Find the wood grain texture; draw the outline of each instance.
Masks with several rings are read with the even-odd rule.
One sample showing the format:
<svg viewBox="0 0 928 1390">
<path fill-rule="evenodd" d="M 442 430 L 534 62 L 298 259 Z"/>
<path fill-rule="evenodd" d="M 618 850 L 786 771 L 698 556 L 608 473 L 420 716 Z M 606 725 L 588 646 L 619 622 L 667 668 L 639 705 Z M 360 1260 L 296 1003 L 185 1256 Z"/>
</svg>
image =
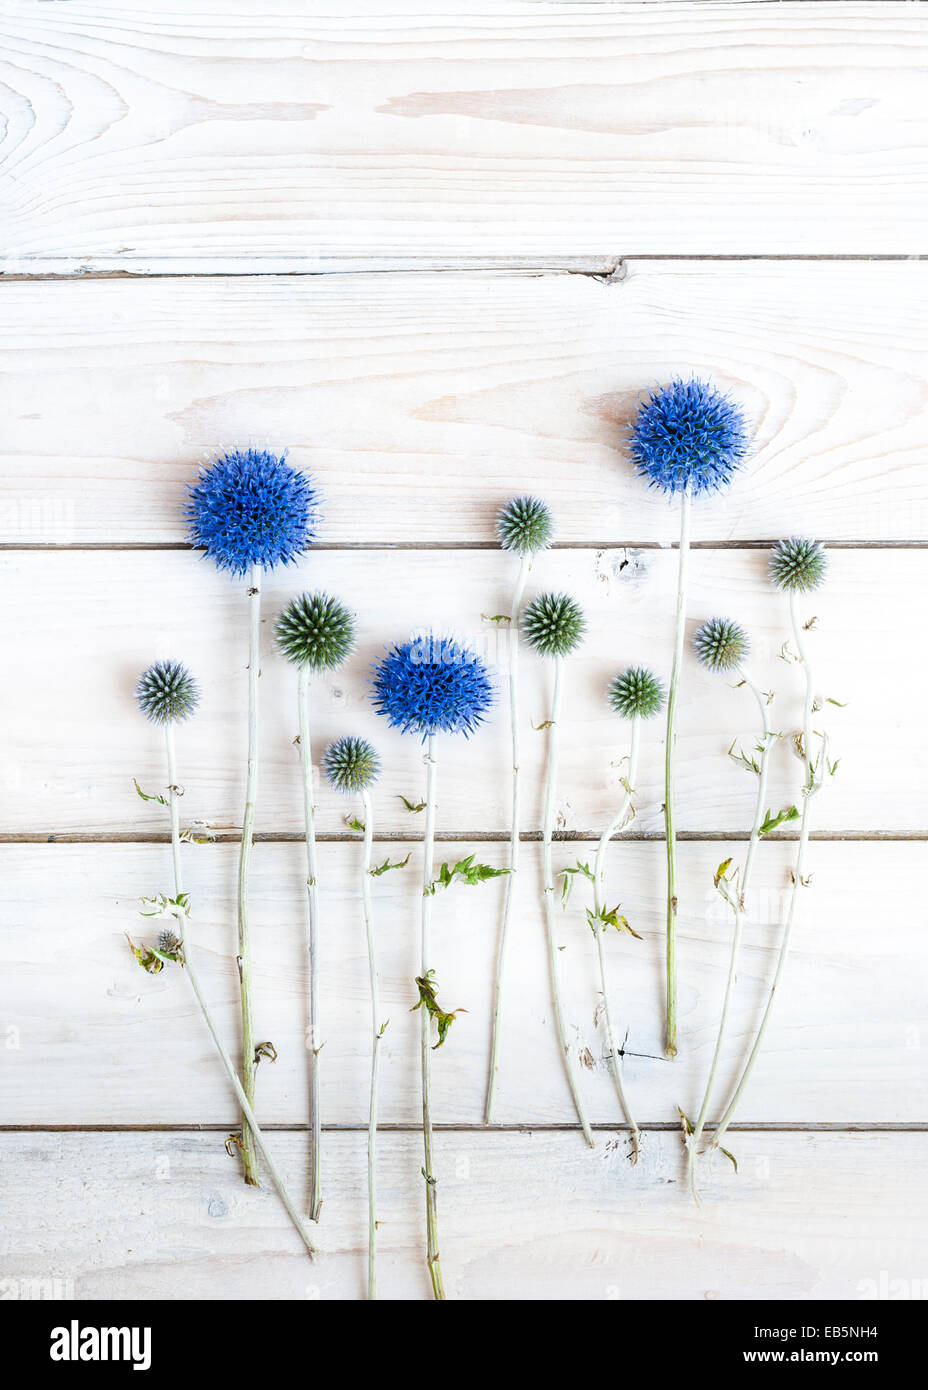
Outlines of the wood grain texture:
<svg viewBox="0 0 928 1390">
<path fill-rule="evenodd" d="M 159 924 L 140 918 L 138 898 L 170 887 L 170 852 L 165 845 L 7 845 L 0 848 L 7 922 L 0 944 L 0 1122 L 35 1125 L 236 1124 L 236 1105 L 185 979 L 173 968 L 153 977 L 141 972 L 124 940 L 155 941 Z M 813 882 L 804 897 L 791 958 L 765 1050 L 738 1116 L 742 1123 L 923 1123 L 928 1115 L 924 1052 L 928 1021 L 924 995 L 928 926 L 919 888 L 924 856 L 922 845 L 820 843 L 809 856 Z M 744 844 L 681 845 L 681 1056 L 673 1065 L 663 1058 L 662 987 L 664 888 L 661 844 L 617 844 L 608 860 L 609 903 L 618 901 L 643 940 L 611 934 L 606 942 L 612 1016 L 624 1042 L 626 1083 L 639 1123 L 676 1123 L 678 1106 L 697 1112 L 715 1039 L 731 939 L 731 917 L 712 888 L 713 871 L 723 858 L 743 859 Z M 257 845 L 252 886 L 257 1035 L 274 1041 L 280 1061 L 260 1067 L 258 1111 L 267 1124 L 308 1124 L 306 913 L 301 845 Z M 434 1063 L 434 1114 L 440 1124 L 481 1124 L 490 1030 L 491 985 L 503 890 L 493 883 L 443 892 L 435 900 L 434 962 L 444 1008 L 465 1007 Z M 367 1116 L 370 1042 L 367 958 L 358 906 L 360 845 L 320 846 L 323 1121 L 363 1126 Z M 551 1007 L 540 897 L 540 846 L 530 845 L 519 875 L 509 957 L 497 1121 L 503 1124 L 573 1124 L 575 1116 L 559 1059 Z M 411 855 L 409 866 L 374 880 L 376 928 L 386 1029 L 381 1062 L 381 1121 L 414 1125 L 420 1120 L 415 999 L 419 845 L 388 846 L 392 861 Z M 185 851 L 186 882 L 193 901 L 191 947 L 222 1034 L 237 1055 L 240 1033 L 234 930 L 236 846 L 218 845 Z M 778 950 L 793 846 L 770 843 L 759 857 L 738 986 L 716 1099 L 723 1104 L 756 1029 Z M 606 1055 L 594 944 L 584 916 L 589 896 L 578 883 L 557 924 L 570 1033 L 586 1058 L 582 1087 L 594 1123 L 621 1122 Z M 440 859 L 474 852 L 480 862 L 505 863 L 503 845 L 440 845 Z M 556 846 L 555 869 L 574 865 L 578 846 Z"/>
<path fill-rule="evenodd" d="M 685 263 L 632 262 L 622 283 L 602 284 L 585 277 L 475 274 L 15 283 L 3 286 L 0 326 L 5 465 L 0 483 L 0 542 L 25 544 L 183 541 L 185 488 L 215 449 L 251 439 L 291 450 L 291 460 L 315 473 L 326 496 L 324 542 L 361 544 L 493 541 L 496 509 L 518 491 L 541 492 L 555 509 L 561 541 L 668 542 L 676 528 L 664 498 L 641 485 L 626 456 L 625 431 L 643 392 L 674 374 L 709 373 L 743 402 L 756 432 L 757 452 L 726 497 L 695 507 L 694 536 L 706 540 L 759 539 L 800 530 L 836 540 L 928 539 L 928 391 L 925 323 L 928 318 L 928 263 Z"/>
<path fill-rule="evenodd" d="M 867 1299 L 891 1279 L 904 1297 L 924 1297 L 925 1208 L 912 1200 L 912 1177 L 928 1160 L 928 1135 L 741 1134 L 742 1162 L 737 1177 L 726 1163 L 704 1179 L 701 1208 L 684 1191 L 676 1135 L 649 1135 L 652 1162 L 633 1168 L 600 1152 L 586 1152 L 575 1134 L 482 1135 L 438 1134 L 436 1141 L 442 1228 L 442 1261 L 449 1297 L 468 1299 L 628 1300 L 647 1299 Z M 271 1298 L 350 1299 L 363 1297 L 365 1256 L 364 1135 L 331 1135 L 332 1181 L 316 1236 L 323 1256 L 310 1264 L 272 1191 L 245 1189 L 216 1135 L 191 1134 L 1 1135 L 0 1150 L 7 1199 L 20 1218 L 6 1234 L 3 1297 L 42 1296 L 35 1287 L 81 1299 Z M 379 1289 L 383 1298 L 422 1299 L 428 1291 L 421 1258 L 420 1139 L 412 1134 L 381 1137 Z M 305 1172 L 305 1135 L 274 1134 L 282 1169 L 297 1189 Z"/>
<path fill-rule="evenodd" d="M 438 0 L 398 11 L 372 0 L 317 0 L 311 7 L 218 0 L 131 6 L 72 1 L 69 5 L 16 4 L 5 11 L 4 150 L 9 191 L 3 240 L 7 269 L 215 271 L 258 260 L 278 271 L 413 255 L 441 263 L 460 257 L 667 253 L 920 253 L 923 247 L 928 129 L 924 99 L 928 28 L 919 7 L 904 3 L 582 4 L 489 0 L 477 14 L 462 0 Z"/>
<path fill-rule="evenodd" d="M 135 795 L 133 776 L 150 792 L 164 783 L 163 739 L 135 707 L 132 692 L 137 673 L 160 655 L 188 661 L 203 687 L 202 710 L 177 736 L 185 815 L 222 831 L 238 827 L 244 800 L 247 634 L 245 588 L 190 551 L 160 553 L 6 553 L 0 562 L 6 641 L 19 660 L 3 691 L 6 722 L 17 731 L 15 751 L 6 766 L 2 833 L 165 832 L 164 811 Z M 302 833 L 295 671 L 273 650 L 272 623 L 284 603 L 303 588 L 326 588 L 358 614 L 358 648 L 343 668 L 315 682 L 311 699 L 315 760 L 330 740 L 347 732 L 369 736 L 379 747 L 385 767 L 377 798 L 380 830 L 422 833 L 399 799 L 420 800 L 424 785 L 422 745 L 373 713 L 368 680 L 371 663 L 387 643 L 431 626 L 456 632 L 495 665 L 506 656 L 507 631 L 481 618 L 508 611 L 514 561 L 499 552 L 363 552 L 316 554 L 265 582 L 262 681 L 262 776 L 256 828 L 263 833 Z M 924 741 L 912 735 L 922 720 L 926 660 L 911 635 L 912 603 L 928 582 L 928 552 L 832 551 L 827 584 L 800 611 L 819 620 L 811 638 L 819 695 L 846 702 L 846 709 L 827 704 L 816 718 L 841 766 L 814 806 L 813 830 L 834 832 L 926 832 L 925 807 L 910 791 L 928 776 Z M 568 665 L 558 800 L 559 829 L 598 835 L 615 813 L 629 732 L 603 698 L 610 678 L 630 664 L 645 663 L 664 677 L 669 670 L 676 578 L 676 554 L 652 550 L 559 550 L 541 557 L 529 592 L 556 589 L 575 595 L 588 615 L 588 637 Z M 691 627 L 719 612 L 736 617 L 752 636 L 751 668 L 761 688 L 777 692 L 770 718 L 782 737 L 771 756 L 770 803 L 777 808 L 797 799 L 802 773 L 789 736 L 801 725 L 802 685 L 797 667 L 778 658 L 789 631 L 785 600 L 768 583 L 764 551 L 701 551 L 692 554 Z M 705 672 L 689 655 L 679 721 L 678 820 L 681 831 L 747 832 L 753 819 L 754 777 L 726 755 L 734 739 L 752 748 L 758 714 L 749 693 Z M 499 705 L 488 724 L 470 739 L 447 736 L 439 740 L 438 830 L 461 834 L 509 831 L 509 717 Z M 545 734 L 533 728 L 549 717 L 551 668 L 527 652 L 523 666 L 524 830 L 540 830 Z M 658 718 L 644 730 L 638 791 L 639 831 L 662 830 L 663 722 Z M 319 826 L 325 832 L 344 831 L 348 805 L 325 786 L 319 792 Z"/>
</svg>

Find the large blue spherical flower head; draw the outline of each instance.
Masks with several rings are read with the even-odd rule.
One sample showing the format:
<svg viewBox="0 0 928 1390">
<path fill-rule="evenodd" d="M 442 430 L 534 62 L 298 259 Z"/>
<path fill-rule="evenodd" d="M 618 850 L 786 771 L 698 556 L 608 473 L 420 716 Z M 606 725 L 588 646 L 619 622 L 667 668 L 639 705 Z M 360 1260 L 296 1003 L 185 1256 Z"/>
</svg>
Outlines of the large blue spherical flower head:
<svg viewBox="0 0 928 1390">
<path fill-rule="evenodd" d="M 749 450 L 748 423 L 739 406 L 709 382 L 693 378 L 687 381 L 677 379 L 651 393 L 649 399 L 641 405 L 631 431 L 630 452 L 639 472 L 651 485 L 669 493 L 688 492 L 692 495 L 715 491 L 727 486 Z"/>
<path fill-rule="evenodd" d="M 314 540 L 319 496 L 310 476 L 286 464 L 285 457 L 252 448 L 230 451 L 201 472 L 197 484 L 189 489 L 190 500 L 186 512 L 192 545 L 204 548 L 219 567 L 243 575 L 254 564 L 267 569 L 294 561 Z"/>
<path fill-rule="evenodd" d="M 373 668 L 374 708 L 387 718 L 391 726 L 426 736 L 442 731 L 469 735 L 483 722 L 494 698 L 491 678 L 483 661 L 474 653 L 449 638 L 426 635 L 413 641 L 393 646 Z"/>
</svg>

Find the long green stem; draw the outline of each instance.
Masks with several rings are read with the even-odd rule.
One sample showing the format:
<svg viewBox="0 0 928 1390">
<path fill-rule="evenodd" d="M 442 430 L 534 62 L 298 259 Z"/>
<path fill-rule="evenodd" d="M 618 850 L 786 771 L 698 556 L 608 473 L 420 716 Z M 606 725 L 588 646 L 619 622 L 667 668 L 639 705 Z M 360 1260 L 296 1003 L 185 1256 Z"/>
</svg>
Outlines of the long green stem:
<svg viewBox="0 0 928 1390">
<path fill-rule="evenodd" d="M 319 1221 L 322 1203 L 321 1188 L 321 1128 L 320 1055 L 322 1047 L 319 1012 L 318 951 L 318 902 L 312 755 L 309 716 L 309 693 L 310 671 L 308 665 L 300 666 L 298 682 L 299 720 L 305 827 L 306 885 L 309 915 L 308 967 L 309 971 L 309 1031 L 311 1058 L 310 1091 L 311 1115 L 311 1220 Z"/>
<path fill-rule="evenodd" d="M 592 1149 L 595 1144 L 583 1103 L 576 1068 L 575 1051 L 569 1039 L 561 995 L 559 956 L 556 940 L 555 905 L 555 886 L 552 851 L 559 750 L 559 727 L 561 712 L 564 658 L 558 655 L 555 659 L 555 671 L 551 718 L 548 733 L 548 749 L 544 799 L 543 840 L 543 894 L 550 977 L 558 1034 L 568 1082 L 575 1107 L 586 1141 Z"/>
<path fill-rule="evenodd" d="M 509 629 L 509 685 L 512 762 L 510 836 L 507 878 L 503 914 L 498 944 L 488 1082 L 485 1106 L 485 1123 L 489 1125 L 493 1120 L 498 1070 L 498 1055 L 501 1025 L 503 980 L 509 926 L 514 898 L 520 846 L 520 753 L 518 685 L 519 619 L 524 591 L 533 559 L 530 553 L 522 556 L 512 600 Z"/>
<path fill-rule="evenodd" d="M 737 974 L 737 968 L 744 925 L 747 917 L 747 904 L 755 856 L 765 812 L 769 746 L 771 738 L 767 700 L 743 670 L 739 674 L 755 698 L 761 715 L 761 736 L 759 744 L 757 790 L 751 835 L 738 890 L 728 974 L 715 1047 L 703 1098 L 693 1133 L 687 1140 L 687 1169 L 689 1182 L 692 1188 L 697 1150 L 705 1126 L 722 1051 Z"/>
<path fill-rule="evenodd" d="M 242 1017 L 242 1084 L 249 1110 L 254 1111 L 257 1060 L 253 1011 L 251 957 L 248 916 L 248 893 L 250 864 L 252 851 L 259 764 L 258 732 L 259 714 L 261 575 L 260 566 L 254 565 L 250 568 L 248 581 L 249 613 L 248 749 L 246 793 L 238 871 L 237 902 L 238 930 L 238 965 L 240 981 Z M 240 1150 L 245 1183 L 258 1186 L 258 1178 L 254 1147 L 244 1107 Z"/>
<path fill-rule="evenodd" d="M 687 579 L 688 570 L 690 499 L 688 491 L 681 494 L 681 525 L 678 558 L 678 574 L 675 635 L 672 670 L 668 693 L 665 756 L 665 826 L 667 869 L 666 964 L 666 1055 L 672 1059 L 677 1053 L 677 975 L 676 952 L 678 909 L 676 863 L 676 848 L 674 782 L 676 725 L 676 710 L 685 632 Z"/>
<path fill-rule="evenodd" d="M 772 1013 L 775 996 L 782 979 L 796 914 L 798 901 L 803 886 L 803 870 L 810 829 L 810 803 L 817 788 L 812 751 L 812 718 L 814 694 L 813 673 L 803 638 L 802 627 L 797 611 L 795 591 L 791 590 L 789 596 L 791 626 L 805 676 L 805 693 L 803 727 L 803 754 L 805 778 L 799 836 L 788 910 L 776 968 L 767 1003 L 755 1041 L 734 1093 L 713 1135 L 710 1147 L 717 1148 L 732 1120 L 749 1081 L 764 1041 Z M 826 752 L 822 749 L 820 778 L 824 776 Z"/>
<path fill-rule="evenodd" d="M 270 1154 L 249 1102 L 231 1059 L 221 1041 L 202 992 L 192 960 L 192 954 L 186 932 L 187 914 L 181 907 L 176 913 L 181 941 L 183 965 L 204 1019 L 235 1092 L 258 1149 L 268 1169 L 286 1210 L 302 1239 L 311 1258 L 315 1252 L 304 1226 Z M 178 805 L 179 790 L 177 783 L 173 727 L 170 722 L 165 725 L 168 771 L 172 853 L 176 899 L 183 893 L 181 862 Z"/>
<path fill-rule="evenodd" d="M 640 719 L 636 717 L 632 720 L 629 758 L 626 779 L 627 789 L 620 809 L 601 838 L 597 850 L 594 866 L 594 914 L 599 920 L 604 904 L 604 874 L 606 850 L 611 839 L 625 824 L 630 808 L 637 772 L 640 737 Z M 633 1117 L 624 1087 L 621 1057 L 610 1014 L 603 945 L 604 930 L 598 919 L 594 925 L 594 934 L 596 939 L 603 1008 L 608 1044 L 612 1060 L 614 1082 L 621 1107 L 631 1130 L 633 1161 L 637 1162 L 640 1150 L 641 1138 L 640 1130 Z"/>
<path fill-rule="evenodd" d="M 431 1052 L 430 1017 L 426 1008 L 421 1008 L 421 1068 L 424 1157 L 423 1175 L 426 1187 L 427 1263 L 435 1300 L 446 1299 L 441 1269 L 438 1239 L 437 1182 L 434 1170 L 434 1151 L 431 1115 Z M 420 943 L 420 970 L 422 979 L 427 979 L 430 968 L 431 887 L 434 874 L 434 852 L 437 768 L 435 734 L 429 734 L 427 742 L 427 779 L 423 857 L 423 872 Z"/>
<path fill-rule="evenodd" d="M 362 871 L 362 898 L 369 964 L 372 1034 L 371 1074 L 368 1137 L 368 1297 L 372 1300 L 376 1299 L 376 1246 L 377 1234 L 376 1211 L 376 1150 L 379 1050 L 384 1025 L 380 1018 L 379 988 L 376 961 L 371 894 L 371 881 L 373 830 L 373 809 L 369 791 L 362 792 L 365 825 Z"/>
</svg>

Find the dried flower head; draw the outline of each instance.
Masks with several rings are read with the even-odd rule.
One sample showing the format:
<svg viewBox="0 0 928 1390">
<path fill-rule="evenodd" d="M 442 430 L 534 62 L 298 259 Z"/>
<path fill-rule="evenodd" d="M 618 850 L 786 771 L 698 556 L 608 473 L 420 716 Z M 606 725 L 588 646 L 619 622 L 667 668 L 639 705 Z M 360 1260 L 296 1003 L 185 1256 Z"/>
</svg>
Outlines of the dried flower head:
<svg viewBox="0 0 928 1390">
<path fill-rule="evenodd" d="M 544 502 L 532 496 L 523 496 L 513 499 L 500 510 L 497 521 L 497 534 L 502 547 L 523 556 L 545 549 L 550 545 L 553 528 L 551 513 Z"/>
<path fill-rule="evenodd" d="M 250 448 L 231 451 L 200 472 L 197 484 L 189 489 L 190 500 L 186 512 L 193 547 L 203 547 L 219 567 L 242 575 L 254 564 L 267 569 L 294 561 L 313 542 L 318 514 L 318 494 L 310 476 L 286 464 L 285 456 Z"/>
<path fill-rule="evenodd" d="M 166 928 L 159 933 L 158 942 L 158 949 L 165 954 L 175 954 L 180 948 L 182 944 L 180 939 L 173 930 Z"/>
<path fill-rule="evenodd" d="M 477 655 L 448 638 L 426 634 L 416 640 L 393 646 L 375 666 L 372 680 L 375 710 L 404 732 L 417 732 L 426 737 L 439 731 L 471 733 L 483 722 L 493 701 L 492 683 L 487 668 Z"/>
<path fill-rule="evenodd" d="M 329 745 L 321 760 L 322 769 L 329 782 L 335 789 L 347 793 L 363 791 L 376 781 L 380 772 L 380 760 L 372 744 L 368 741 L 359 737 L 345 736 Z"/>
<path fill-rule="evenodd" d="M 355 637 L 353 615 L 336 599 L 322 592 L 316 593 L 304 593 L 293 599 L 279 615 L 275 625 L 275 637 L 280 650 L 288 660 L 299 666 L 308 666 L 314 670 L 331 669 L 341 664 L 353 648 Z"/>
<path fill-rule="evenodd" d="M 587 627 L 582 610 L 575 600 L 564 594 L 545 593 L 533 600 L 524 610 L 521 619 L 521 631 L 529 645 L 543 656 L 561 657 L 570 654 L 580 643 Z"/>
<path fill-rule="evenodd" d="M 739 406 L 709 382 L 693 378 L 687 381 L 676 379 L 652 392 L 648 400 L 641 405 L 631 431 L 630 452 L 639 472 L 651 485 L 671 494 L 678 492 L 696 494 L 716 491 L 728 485 L 749 450 L 748 425 Z"/>
<path fill-rule="evenodd" d="M 819 542 L 806 538 L 793 537 L 776 542 L 771 552 L 769 567 L 771 579 L 782 590 L 806 591 L 817 588 L 824 578 L 828 562 L 824 547 Z"/>
<path fill-rule="evenodd" d="M 135 689 L 135 696 L 140 708 L 147 718 L 156 723 L 163 724 L 185 720 L 191 716 L 199 703 L 200 693 L 196 680 L 181 663 L 173 661 L 162 661 L 149 666 L 138 678 Z"/>
<path fill-rule="evenodd" d="M 649 669 L 638 667 L 632 667 L 615 677 L 609 687 L 607 697 L 612 708 L 624 718 L 651 718 L 660 712 L 664 702 L 664 693 L 661 683 Z"/>
<path fill-rule="evenodd" d="M 729 619 L 713 618 L 704 622 L 694 635 L 693 643 L 695 654 L 703 665 L 712 671 L 726 671 L 738 667 L 745 659 L 749 651 L 749 641 L 744 629 Z"/>
</svg>

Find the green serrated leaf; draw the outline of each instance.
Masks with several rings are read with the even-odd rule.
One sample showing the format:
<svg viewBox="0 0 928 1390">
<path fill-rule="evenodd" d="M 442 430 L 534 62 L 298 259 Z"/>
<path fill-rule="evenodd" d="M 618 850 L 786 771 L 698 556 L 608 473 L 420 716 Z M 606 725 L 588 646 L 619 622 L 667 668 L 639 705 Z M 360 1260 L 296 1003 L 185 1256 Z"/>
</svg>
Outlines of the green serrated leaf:
<svg viewBox="0 0 928 1390">
<path fill-rule="evenodd" d="M 782 824 L 800 819 L 800 812 L 792 805 L 781 809 L 776 815 L 770 809 L 766 813 L 764 821 L 758 830 L 758 835 L 762 837 L 770 833 Z"/>
<path fill-rule="evenodd" d="M 486 621 L 496 624 L 511 624 L 511 616 L 504 614 L 492 615 L 481 614 L 481 618 Z"/>
<path fill-rule="evenodd" d="M 345 823 L 348 828 L 358 833 L 363 833 L 367 827 L 355 816 L 345 816 Z"/>
<path fill-rule="evenodd" d="M 457 879 L 461 881 L 467 886 L 475 886 L 487 880 L 507 875 L 512 871 L 507 868 L 499 869 L 489 865 L 473 863 L 475 856 L 472 854 L 452 865 L 442 863 L 438 876 L 424 891 L 433 896 L 438 887 L 447 888 Z"/>
<path fill-rule="evenodd" d="M 720 1151 L 732 1164 L 736 1174 L 738 1171 L 738 1164 L 736 1159 L 732 1153 L 721 1145 L 718 1146 Z"/>
<path fill-rule="evenodd" d="M 165 807 L 169 807 L 169 801 L 163 796 L 159 794 L 147 794 L 141 788 L 137 779 L 133 778 L 133 783 L 138 796 L 144 801 L 156 803 Z"/>
<path fill-rule="evenodd" d="M 180 915 L 190 916 L 190 896 L 186 893 L 180 893 L 174 898 L 169 898 L 164 892 L 152 897 L 143 897 L 139 900 L 143 906 L 139 914 L 149 918 L 175 918 Z"/>
<path fill-rule="evenodd" d="M 418 813 L 424 811 L 426 807 L 426 802 L 413 803 L 404 796 L 400 795 L 399 799 L 403 801 L 405 808 L 411 813 Z"/>
<path fill-rule="evenodd" d="M 588 863 L 582 863 L 578 860 L 575 867 L 562 870 L 559 875 L 563 879 L 561 891 L 561 904 L 566 907 L 569 899 L 573 881 L 573 876 L 579 874 L 584 876 L 592 882 L 596 881 L 595 876 Z"/>
<path fill-rule="evenodd" d="M 608 909 L 605 905 L 596 912 L 591 909 L 587 909 L 587 920 L 592 931 L 604 930 L 609 927 L 613 927 L 620 932 L 626 932 L 639 940 L 643 939 L 630 925 L 626 917 L 619 912 L 621 904 L 617 904 L 614 908 Z"/>
<path fill-rule="evenodd" d="M 415 978 L 419 993 L 419 1001 L 411 1008 L 411 1012 L 425 1007 L 431 1019 L 435 1020 L 438 1028 L 438 1041 L 433 1047 L 433 1051 L 442 1046 L 445 1041 L 451 1026 L 458 1014 L 467 1010 L 461 1008 L 448 1012 L 441 1009 L 437 1001 L 437 985 L 434 979 L 434 971 L 429 969 L 424 976 Z"/>
<path fill-rule="evenodd" d="M 388 857 L 383 863 L 370 869 L 368 873 L 375 878 L 395 869 L 401 869 L 407 865 L 411 856 L 411 851 L 403 861 L 391 862 Z"/>
</svg>

